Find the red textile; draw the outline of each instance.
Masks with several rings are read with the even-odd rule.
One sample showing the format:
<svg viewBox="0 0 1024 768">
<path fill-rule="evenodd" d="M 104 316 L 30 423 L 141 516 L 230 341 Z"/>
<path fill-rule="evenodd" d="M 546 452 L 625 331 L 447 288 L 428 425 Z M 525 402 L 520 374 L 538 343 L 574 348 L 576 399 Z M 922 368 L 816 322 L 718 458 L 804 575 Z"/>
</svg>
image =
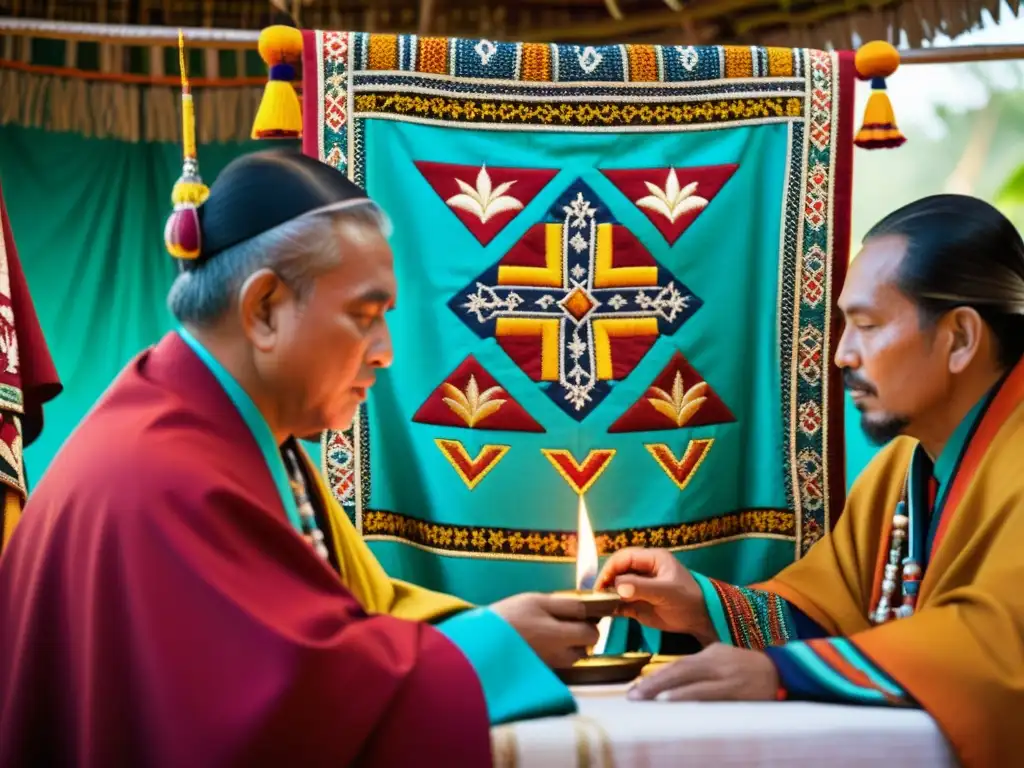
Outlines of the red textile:
<svg viewBox="0 0 1024 768">
<path fill-rule="evenodd" d="M 168 767 L 490 765 L 489 722 L 482 690 L 471 665 L 457 648 L 432 627 L 387 616 L 367 616 L 332 571 L 290 527 L 254 438 L 209 370 L 174 333 L 132 362 L 64 446 L 28 503 L 24 518 L 0 564 L 0 767 L 47 765 Z"/>
<path fill-rule="evenodd" d="M 8 306 L 12 309 L 18 350 L 14 370 L 7 359 L 0 367 L 0 384 L 15 388 L 22 393 L 24 400 L 23 410 L 22 437 L 24 446 L 31 444 L 41 432 L 43 423 L 42 405 L 57 396 L 63 389 L 42 332 L 21 266 L 3 197 L 3 191 L 0 187 L 0 220 L 2 224 L 2 241 L 0 245 L 0 256 L 5 256 L 10 290 L 9 297 L 0 292 L 0 307 Z M 5 326 L 7 321 L 3 319 L 0 323 Z"/>
</svg>

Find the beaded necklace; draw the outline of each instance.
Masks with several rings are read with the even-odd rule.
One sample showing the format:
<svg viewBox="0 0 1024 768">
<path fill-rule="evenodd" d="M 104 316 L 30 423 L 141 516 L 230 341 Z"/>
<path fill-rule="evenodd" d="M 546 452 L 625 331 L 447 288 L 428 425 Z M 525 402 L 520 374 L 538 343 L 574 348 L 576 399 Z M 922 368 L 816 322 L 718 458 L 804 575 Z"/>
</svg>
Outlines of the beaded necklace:
<svg viewBox="0 0 1024 768">
<path fill-rule="evenodd" d="M 888 559 L 884 567 L 880 598 L 870 617 L 873 624 L 882 624 L 893 619 L 906 618 L 914 614 L 922 570 L 919 563 L 908 555 L 904 557 L 905 545 L 908 540 L 910 518 L 907 514 L 907 505 L 904 497 L 897 505 L 893 516 Z M 893 599 L 897 586 L 901 586 L 902 604 L 893 608 Z"/>
<path fill-rule="evenodd" d="M 315 512 L 310 499 L 305 479 L 300 469 L 298 461 L 290 448 L 286 448 L 281 452 L 287 466 L 291 488 L 295 498 L 301 524 L 301 534 L 320 558 L 329 563 L 329 552 L 325 543 L 325 538 L 317 523 Z"/>
<path fill-rule="evenodd" d="M 922 499 L 916 491 L 919 477 L 923 467 L 920 455 L 915 453 L 908 470 L 901 498 L 895 508 L 889 542 L 889 554 L 883 570 L 879 601 L 869 616 L 870 621 L 877 625 L 896 619 L 908 618 L 914 614 L 923 573 L 921 562 L 922 539 L 916 528 L 923 520 L 918 507 Z M 899 606 L 894 605 L 894 598 L 898 586 L 903 600 Z"/>
</svg>

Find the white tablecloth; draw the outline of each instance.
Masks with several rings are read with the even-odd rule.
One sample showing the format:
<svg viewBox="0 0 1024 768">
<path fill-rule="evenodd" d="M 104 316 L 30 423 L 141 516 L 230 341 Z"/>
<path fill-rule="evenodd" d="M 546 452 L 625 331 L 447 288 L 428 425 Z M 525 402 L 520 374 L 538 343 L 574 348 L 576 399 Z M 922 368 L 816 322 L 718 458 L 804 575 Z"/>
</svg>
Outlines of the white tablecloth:
<svg viewBox="0 0 1024 768">
<path fill-rule="evenodd" d="M 574 689 L 581 710 L 578 715 L 521 722 L 493 728 L 492 736 L 496 768 L 625 768 L 767 766 L 782 768 L 843 768 L 888 766 L 892 768 L 952 768 L 957 765 L 945 740 L 933 720 L 922 711 L 791 702 L 779 703 L 687 703 L 633 702 L 625 699 L 625 686 Z"/>
</svg>

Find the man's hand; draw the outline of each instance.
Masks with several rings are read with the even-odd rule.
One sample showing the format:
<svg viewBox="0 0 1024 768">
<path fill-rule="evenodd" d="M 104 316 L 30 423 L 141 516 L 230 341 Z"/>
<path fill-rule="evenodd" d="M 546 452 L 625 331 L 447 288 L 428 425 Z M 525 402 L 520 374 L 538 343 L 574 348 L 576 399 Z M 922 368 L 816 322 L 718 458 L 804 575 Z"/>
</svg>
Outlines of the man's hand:
<svg viewBox="0 0 1024 768">
<path fill-rule="evenodd" d="M 489 607 L 512 625 L 546 664 L 555 669 L 568 668 L 587 654 L 587 649 L 596 643 L 599 635 L 596 625 L 586 621 L 584 605 L 578 601 L 533 593 L 526 593 L 511 597 L 494 604 Z"/>
<path fill-rule="evenodd" d="M 701 590 L 693 576 L 670 552 L 661 549 L 629 548 L 614 553 L 606 563 L 595 584 L 596 590 L 614 587 L 624 602 L 617 613 L 622 616 L 633 618 L 646 626 L 675 633 L 689 633 L 705 644 L 714 641 L 717 637 L 706 608 Z"/>
<path fill-rule="evenodd" d="M 685 701 L 767 701 L 776 699 L 780 684 L 777 670 L 769 657 L 762 652 L 715 643 L 694 655 L 684 657 L 636 682 L 627 697 L 634 700 Z"/>
</svg>

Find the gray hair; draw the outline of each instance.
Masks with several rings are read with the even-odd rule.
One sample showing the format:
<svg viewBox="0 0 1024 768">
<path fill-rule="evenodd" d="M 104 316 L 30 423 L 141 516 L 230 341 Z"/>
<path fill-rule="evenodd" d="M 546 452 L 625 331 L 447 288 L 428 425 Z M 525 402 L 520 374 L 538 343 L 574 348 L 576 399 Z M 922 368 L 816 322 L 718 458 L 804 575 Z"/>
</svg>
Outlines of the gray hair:
<svg viewBox="0 0 1024 768">
<path fill-rule="evenodd" d="M 178 321 L 199 327 L 208 326 L 220 319 L 231 307 L 245 281 L 262 268 L 272 270 L 301 298 L 307 295 L 316 277 L 338 264 L 341 252 L 339 240 L 342 230 L 351 238 L 368 229 L 387 237 L 390 231 L 388 222 L 377 205 L 368 203 L 339 209 L 316 210 L 286 222 L 246 241 L 226 249 L 198 267 L 180 273 L 170 288 L 167 301 L 169 310 Z"/>
</svg>

